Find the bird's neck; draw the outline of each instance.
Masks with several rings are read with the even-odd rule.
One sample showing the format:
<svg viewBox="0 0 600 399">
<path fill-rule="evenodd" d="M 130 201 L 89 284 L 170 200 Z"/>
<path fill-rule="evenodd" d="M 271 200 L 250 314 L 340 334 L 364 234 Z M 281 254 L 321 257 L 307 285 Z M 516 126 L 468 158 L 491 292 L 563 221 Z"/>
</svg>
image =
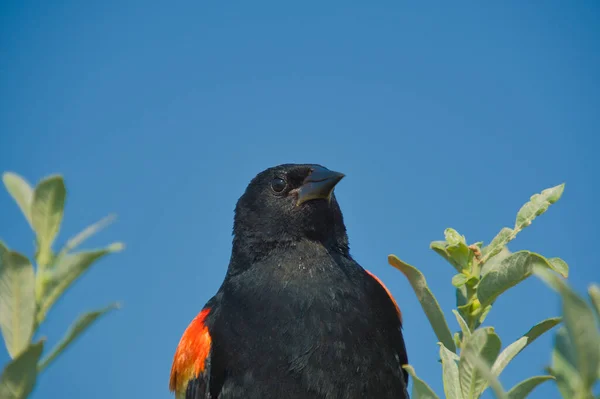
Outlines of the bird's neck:
<svg viewBox="0 0 600 399">
<path fill-rule="evenodd" d="M 246 234 L 247 235 L 234 235 L 231 259 L 229 267 L 228 274 L 237 274 L 246 270 L 255 264 L 269 257 L 274 253 L 284 251 L 293 251 L 305 244 L 317 245 L 323 247 L 324 252 L 337 253 L 344 256 L 349 256 L 349 251 L 346 239 L 342 240 L 331 239 L 329 240 L 315 240 L 305 237 L 279 237 L 275 240 L 270 240 L 263 237 Z"/>
</svg>

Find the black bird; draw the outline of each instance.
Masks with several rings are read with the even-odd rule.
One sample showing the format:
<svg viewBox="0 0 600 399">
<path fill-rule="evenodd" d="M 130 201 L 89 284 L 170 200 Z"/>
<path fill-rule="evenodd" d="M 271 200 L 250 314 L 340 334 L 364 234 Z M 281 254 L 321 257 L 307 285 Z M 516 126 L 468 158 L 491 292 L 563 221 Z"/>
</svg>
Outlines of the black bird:
<svg viewBox="0 0 600 399">
<path fill-rule="evenodd" d="M 345 398 L 408 398 L 407 388 L 408 376 L 401 366 L 408 363 L 402 331 L 402 316 L 396 303 L 379 279 L 364 269 L 351 257 L 342 213 L 333 192 L 334 188 L 344 175 L 317 165 L 284 164 L 264 170 L 252 180 L 238 202 L 235 211 L 232 254 L 226 276 L 220 288 L 186 329 L 176 350 L 172 367 L 169 386 L 178 399 L 217 399 L 252 398 L 270 399 Z"/>
</svg>

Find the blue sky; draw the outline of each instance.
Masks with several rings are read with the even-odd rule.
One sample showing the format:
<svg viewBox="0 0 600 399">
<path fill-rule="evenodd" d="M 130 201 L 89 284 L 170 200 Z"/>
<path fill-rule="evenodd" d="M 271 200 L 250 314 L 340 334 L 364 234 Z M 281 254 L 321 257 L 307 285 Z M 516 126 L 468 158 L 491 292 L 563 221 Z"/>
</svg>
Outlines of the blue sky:
<svg viewBox="0 0 600 399">
<path fill-rule="evenodd" d="M 428 248 L 430 241 L 442 239 L 445 227 L 454 227 L 471 241 L 488 241 L 504 226 L 512 226 L 516 212 L 531 194 L 566 181 L 564 198 L 526 230 L 509 247 L 562 257 L 571 267 L 570 282 L 581 292 L 600 275 L 596 258 L 600 161 L 596 156 L 600 123 L 600 7 L 596 1 L 492 2 L 413 4 L 384 1 L 369 5 L 365 2 L 179 2 L 130 0 L 97 2 L 8 0 L 0 8 L 0 169 L 18 172 L 33 182 L 51 173 L 63 173 L 70 194 L 59 242 L 112 211 L 119 215 L 118 222 L 88 242 L 90 248 L 122 239 L 128 250 L 99 262 L 53 309 L 42 332 L 54 344 L 77 314 L 119 299 L 125 307 L 100 321 L 42 375 L 33 398 L 168 398 L 168 378 L 173 354 L 183 329 L 219 287 L 229 261 L 233 208 L 249 180 L 262 169 L 284 162 L 318 163 L 347 174 L 336 190 L 348 226 L 352 255 L 385 282 L 402 308 L 410 362 L 441 396 L 443 392 L 435 337 L 406 279 L 386 263 L 389 252 L 422 269 L 455 331 L 458 327 L 450 312 L 454 304 L 453 269 Z M 558 299 L 540 282 L 532 278 L 501 297 L 489 317 L 506 346 L 528 330 L 531 323 L 559 314 Z M 507 387 L 542 370 L 550 359 L 551 335 L 537 340 L 505 370 L 500 381 Z M 0 236 L 12 247 L 31 255 L 33 234 L 10 198 L 2 191 Z M 550 383 L 534 392 L 533 398 L 558 397 Z M 0 365 L 8 360 L 4 347 L 0 348 Z"/>
</svg>

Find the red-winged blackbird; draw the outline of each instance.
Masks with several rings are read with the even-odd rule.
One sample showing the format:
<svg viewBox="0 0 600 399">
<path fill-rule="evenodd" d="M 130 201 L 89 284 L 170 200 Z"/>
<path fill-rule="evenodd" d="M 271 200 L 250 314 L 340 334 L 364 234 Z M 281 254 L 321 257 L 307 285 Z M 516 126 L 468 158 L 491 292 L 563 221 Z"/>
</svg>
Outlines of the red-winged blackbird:
<svg viewBox="0 0 600 399">
<path fill-rule="evenodd" d="M 408 398 L 406 387 L 408 376 L 401 366 L 408 363 L 402 331 L 400 310 L 384 284 L 352 259 L 341 211 L 333 192 L 335 185 L 345 176 L 318 165 L 285 164 L 262 171 L 251 182 L 237 204 L 235 211 L 232 254 L 226 276 L 216 295 L 210 299 L 184 332 L 175 353 L 169 386 L 178 398 L 192 399 L 273 398 L 279 399 L 314 398 Z"/>
</svg>

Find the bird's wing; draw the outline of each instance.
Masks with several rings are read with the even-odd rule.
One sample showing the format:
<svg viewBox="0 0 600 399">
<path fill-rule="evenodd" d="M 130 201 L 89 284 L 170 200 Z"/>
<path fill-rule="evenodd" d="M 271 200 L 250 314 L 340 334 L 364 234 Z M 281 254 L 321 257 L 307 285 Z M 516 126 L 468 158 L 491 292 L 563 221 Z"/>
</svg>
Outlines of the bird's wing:
<svg viewBox="0 0 600 399">
<path fill-rule="evenodd" d="M 389 290 L 385 285 L 377 276 L 365 269 L 365 271 L 369 276 L 375 280 L 385 293 L 389 298 L 395 307 L 398 318 L 400 328 L 398 330 L 400 338 L 397 342 L 398 346 L 397 348 L 400 361 L 402 365 L 408 364 L 408 357 L 404 340 L 401 330 L 402 324 L 402 314 L 400 309 L 396 301 Z M 407 370 L 402 370 L 406 386 L 408 385 L 408 380 L 409 376 Z"/>
<path fill-rule="evenodd" d="M 375 275 L 369 271 L 365 269 L 365 272 L 368 274 L 375 280 L 379 283 L 386 292 L 390 299 L 393 303 L 396 309 L 398 316 L 400 320 L 400 323 L 402 323 L 402 314 L 400 309 L 397 303 L 391 293 L 382 281 Z"/>
<path fill-rule="evenodd" d="M 177 347 L 173 362 L 170 376 L 169 389 L 175 393 L 176 399 L 205 399 L 209 398 L 209 387 L 212 345 L 212 339 L 208 328 L 205 322 L 206 318 L 210 312 L 210 308 L 205 307 L 192 321 L 183 334 Z"/>
</svg>

